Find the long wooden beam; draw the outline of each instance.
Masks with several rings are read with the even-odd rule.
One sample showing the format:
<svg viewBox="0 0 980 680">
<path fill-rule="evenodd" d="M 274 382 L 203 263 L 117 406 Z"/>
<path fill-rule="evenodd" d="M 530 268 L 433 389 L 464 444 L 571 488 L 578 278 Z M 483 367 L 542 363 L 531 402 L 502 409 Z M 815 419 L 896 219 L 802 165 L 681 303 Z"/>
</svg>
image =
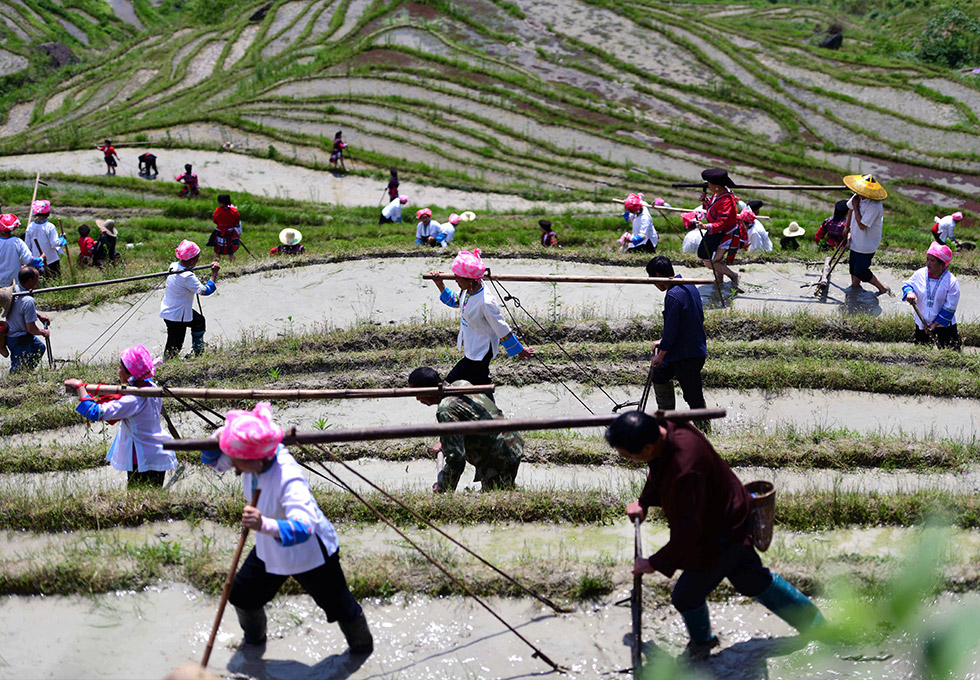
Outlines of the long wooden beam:
<svg viewBox="0 0 980 680">
<path fill-rule="evenodd" d="M 35 295 L 41 293 L 52 292 L 93 287 L 160 277 L 169 275 L 174 272 L 166 271 L 141 275 L 83 283 L 37 289 L 32 291 L 22 291 L 13 293 L 13 297 L 30 294 Z M 201 265 L 183 271 L 196 271 L 204 269 L 210 269 L 210 265 Z"/>
<path fill-rule="evenodd" d="M 775 184 L 773 185 L 734 185 L 732 189 L 773 190 L 796 190 L 827 191 L 838 191 L 851 192 L 844 184 L 836 185 L 783 185 Z M 703 182 L 696 182 L 694 183 L 675 183 L 671 184 L 671 188 L 706 188 L 707 184 Z"/>
<path fill-rule="evenodd" d="M 237 400 L 244 399 L 267 400 L 326 400 L 372 398 L 384 398 L 464 395 L 469 394 L 494 393 L 495 385 L 483 385 L 464 387 L 455 387 L 451 386 L 414 388 L 330 389 L 222 389 L 169 387 L 165 389 L 160 387 L 136 387 L 128 385 L 85 385 L 87 392 L 94 396 L 121 394 L 147 398 L 164 397 L 218 400 Z M 70 380 L 65 380 L 65 392 L 74 396 L 76 392 Z"/>
<path fill-rule="evenodd" d="M 488 280 L 495 280 L 505 282 L 534 282 L 557 283 L 589 283 L 612 284 L 637 284 L 678 283 L 699 285 L 715 283 L 713 278 L 695 279 L 683 279 L 659 277 L 636 277 L 557 275 L 492 274 L 488 273 L 484 278 Z M 456 278 L 452 272 L 439 272 L 422 274 L 422 278 L 426 280 L 450 280 Z"/>
<path fill-rule="evenodd" d="M 691 212 L 695 209 L 680 208 L 671 206 L 658 206 L 642 201 L 642 205 L 645 207 L 660 211 L 678 212 L 682 213 Z M 768 216 L 757 215 L 755 219 L 764 220 L 768 220 L 772 218 Z M 625 203 L 624 199 L 610 199 L 616 203 L 621 204 Z"/>
<path fill-rule="evenodd" d="M 616 414 L 543 419 L 501 419 L 461 422 L 453 422 L 418 425 L 348 429 L 335 429 L 313 432 L 298 432 L 294 429 L 284 437 L 282 444 L 316 444 L 361 441 L 370 441 L 460 435 L 487 434 L 505 432 L 601 427 L 607 425 L 617 418 Z M 722 418 L 726 416 L 726 409 L 693 409 L 685 410 L 658 411 L 650 415 L 670 421 L 681 421 Z M 166 449 L 177 451 L 212 450 L 218 448 L 218 440 L 214 438 L 174 440 L 166 443 Z"/>
</svg>

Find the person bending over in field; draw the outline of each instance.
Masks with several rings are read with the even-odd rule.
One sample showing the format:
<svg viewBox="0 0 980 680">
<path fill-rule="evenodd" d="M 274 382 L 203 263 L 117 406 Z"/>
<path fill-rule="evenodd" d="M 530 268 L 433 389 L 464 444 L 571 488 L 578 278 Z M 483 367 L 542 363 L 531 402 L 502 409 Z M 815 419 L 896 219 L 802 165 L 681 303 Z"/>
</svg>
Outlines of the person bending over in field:
<svg viewBox="0 0 980 680">
<path fill-rule="evenodd" d="M 514 487 L 517 472 L 522 458 L 524 442 L 520 434 L 515 432 L 493 434 L 453 435 L 444 436 L 432 450 L 438 454 L 441 462 L 433 491 L 438 492 L 455 491 L 467 462 L 476 468 L 474 482 L 481 482 L 481 491 Z M 438 406 L 437 419 L 439 423 L 487 420 L 503 418 L 503 414 L 487 394 L 469 394 L 445 396 L 422 396 L 416 397 L 419 402 L 429 406 Z M 411 373 L 408 381 L 410 387 L 437 387 L 445 384 L 436 370 L 429 367 L 419 367 Z M 464 379 L 451 383 L 452 387 L 468 387 L 472 384 Z"/>
</svg>

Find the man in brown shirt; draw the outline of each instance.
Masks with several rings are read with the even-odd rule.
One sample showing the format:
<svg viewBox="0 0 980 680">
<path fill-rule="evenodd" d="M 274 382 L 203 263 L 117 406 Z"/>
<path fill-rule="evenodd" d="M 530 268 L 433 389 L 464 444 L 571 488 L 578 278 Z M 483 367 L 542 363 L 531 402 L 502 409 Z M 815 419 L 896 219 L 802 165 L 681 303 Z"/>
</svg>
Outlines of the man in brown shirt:
<svg viewBox="0 0 980 680">
<path fill-rule="evenodd" d="M 660 424 L 655 418 L 635 410 L 618 417 L 606 431 L 606 441 L 627 459 L 649 465 L 648 479 L 638 500 L 627 505 L 628 517 L 645 519 L 649 507 L 661 506 L 671 532 L 667 544 L 648 558 L 636 558 L 633 574 L 660 572 L 669 578 L 678 570 L 682 571 L 672 592 L 671 601 L 683 618 L 691 638 L 686 654 L 692 658 L 706 658 L 720 642 L 711 632 L 706 598 L 726 577 L 738 593 L 755 599 L 803 633 L 824 620 L 816 606 L 793 586 L 763 566 L 751 540 L 750 497 L 741 482 L 700 431 L 688 422 Z"/>
</svg>

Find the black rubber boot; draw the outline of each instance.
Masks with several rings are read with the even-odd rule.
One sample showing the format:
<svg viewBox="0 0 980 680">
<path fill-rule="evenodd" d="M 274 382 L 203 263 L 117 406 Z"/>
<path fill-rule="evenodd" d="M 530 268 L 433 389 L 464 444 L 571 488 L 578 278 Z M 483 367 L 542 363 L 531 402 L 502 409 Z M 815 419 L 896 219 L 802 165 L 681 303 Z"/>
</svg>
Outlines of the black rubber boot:
<svg viewBox="0 0 980 680">
<path fill-rule="evenodd" d="M 358 655 L 367 655 L 373 653 L 373 638 L 363 611 L 356 618 L 348 622 L 341 621 L 337 621 L 349 645 L 351 654 Z"/>
<path fill-rule="evenodd" d="M 267 619 L 264 608 L 252 610 L 246 610 L 236 606 L 235 608 L 239 623 L 244 633 L 244 643 L 252 645 L 261 645 L 265 644 L 267 637 Z"/>
</svg>

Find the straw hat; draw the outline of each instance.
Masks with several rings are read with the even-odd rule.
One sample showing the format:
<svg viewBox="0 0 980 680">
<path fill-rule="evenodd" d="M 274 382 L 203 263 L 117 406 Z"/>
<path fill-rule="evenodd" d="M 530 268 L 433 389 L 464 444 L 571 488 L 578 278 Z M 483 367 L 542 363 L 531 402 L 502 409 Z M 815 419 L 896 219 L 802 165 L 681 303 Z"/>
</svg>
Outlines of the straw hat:
<svg viewBox="0 0 980 680">
<path fill-rule="evenodd" d="M 107 234 L 112 237 L 117 237 L 117 232 L 115 227 L 114 220 L 110 219 L 106 220 L 96 219 L 95 222 L 100 231 Z"/>
<path fill-rule="evenodd" d="M 471 211 L 465 211 L 460 214 L 460 219 L 467 222 L 472 221 L 476 219 L 476 214 Z"/>
<path fill-rule="evenodd" d="M 846 186 L 855 193 L 865 198 L 881 201 L 887 198 L 887 192 L 877 181 L 871 173 L 863 175 L 849 175 L 844 177 L 843 181 Z"/>
<path fill-rule="evenodd" d="M 793 238 L 801 236 L 805 234 L 805 230 L 795 221 L 791 221 L 786 229 L 784 229 L 783 234 L 786 237 Z"/>
<path fill-rule="evenodd" d="M 285 228 L 279 234 L 279 239 L 282 244 L 287 246 L 296 245 L 301 242 L 303 237 L 300 231 L 294 228 Z"/>
</svg>

